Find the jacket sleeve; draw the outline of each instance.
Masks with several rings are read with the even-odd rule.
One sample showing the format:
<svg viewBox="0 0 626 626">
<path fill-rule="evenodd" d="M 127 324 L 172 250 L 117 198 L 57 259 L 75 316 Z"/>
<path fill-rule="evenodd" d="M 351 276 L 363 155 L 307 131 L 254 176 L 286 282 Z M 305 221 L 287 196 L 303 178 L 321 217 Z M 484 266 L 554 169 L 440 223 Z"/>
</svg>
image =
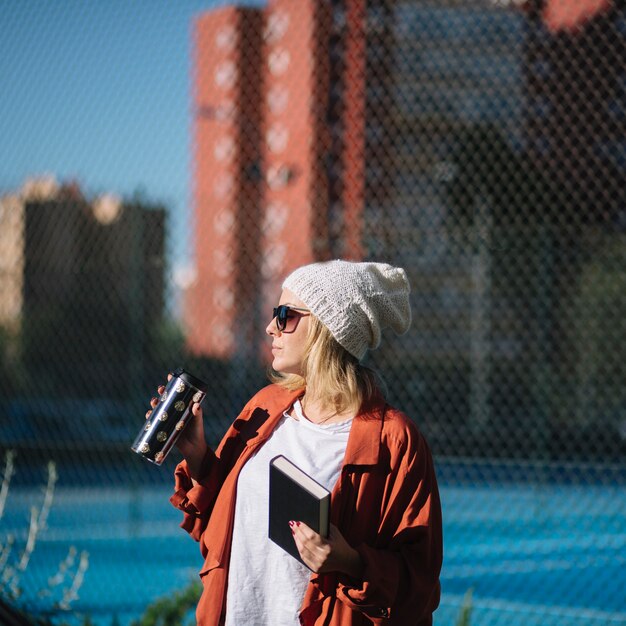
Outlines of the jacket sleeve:
<svg viewBox="0 0 626 626">
<path fill-rule="evenodd" d="M 237 462 L 248 441 L 256 436 L 271 412 L 281 413 L 295 393 L 283 394 L 273 385 L 269 385 L 255 394 L 249 401 L 229 428 L 215 452 L 208 450 L 202 464 L 202 476 L 194 484 L 189 473 L 187 464 L 184 460 L 176 467 L 174 493 L 170 499 L 171 503 L 183 512 L 184 516 L 181 525 L 196 541 L 200 541 L 201 537 L 209 522 L 214 506 L 224 482 Z"/>
<path fill-rule="evenodd" d="M 373 542 L 365 542 L 355 546 L 364 564 L 364 573 L 361 581 L 339 576 L 337 595 L 339 600 L 368 617 L 375 624 L 415 624 L 430 623 L 432 612 L 438 607 L 440 591 L 439 577 L 443 556 L 441 506 L 431 453 L 422 436 L 418 433 L 415 444 L 404 448 L 396 468 L 392 467 L 387 479 L 377 537 Z"/>
<path fill-rule="evenodd" d="M 194 484 L 190 475 L 186 461 L 179 463 L 175 470 L 175 480 L 174 493 L 170 499 L 172 505 L 182 511 L 184 515 L 180 526 L 190 534 L 196 541 L 200 541 L 201 536 L 208 522 L 212 508 L 221 486 L 221 480 L 219 468 L 220 462 L 214 452 L 209 449 L 203 462 L 205 470 L 204 476 Z"/>
<path fill-rule="evenodd" d="M 200 541 L 202 534 L 206 528 L 214 505 L 224 481 L 233 467 L 245 444 L 241 437 L 240 429 L 237 425 L 246 421 L 250 414 L 254 399 L 253 398 L 230 427 L 215 452 L 209 448 L 202 463 L 203 471 L 201 478 L 193 483 L 186 461 L 179 463 L 175 470 L 174 494 L 169 498 L 172 505 L 182 511 L 184 515 L 180 526 L 190 534 L 196 541 Z"/>
</svg>

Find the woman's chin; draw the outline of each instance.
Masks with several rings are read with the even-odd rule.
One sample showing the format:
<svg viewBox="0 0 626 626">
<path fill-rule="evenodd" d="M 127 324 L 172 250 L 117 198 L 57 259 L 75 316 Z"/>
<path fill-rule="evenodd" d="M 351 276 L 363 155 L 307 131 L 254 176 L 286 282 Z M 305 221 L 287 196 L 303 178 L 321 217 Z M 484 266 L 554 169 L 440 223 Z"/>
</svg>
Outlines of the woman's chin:
<svg viewBox="0 0 626 626">
<path fill-rule="evenodd" d="M 301 375 L 301 371 L 299 367 L 291 366 L 278 358 L 275 358 L 271 365 L 272 369 L 282 375 Z"/>
</svg>

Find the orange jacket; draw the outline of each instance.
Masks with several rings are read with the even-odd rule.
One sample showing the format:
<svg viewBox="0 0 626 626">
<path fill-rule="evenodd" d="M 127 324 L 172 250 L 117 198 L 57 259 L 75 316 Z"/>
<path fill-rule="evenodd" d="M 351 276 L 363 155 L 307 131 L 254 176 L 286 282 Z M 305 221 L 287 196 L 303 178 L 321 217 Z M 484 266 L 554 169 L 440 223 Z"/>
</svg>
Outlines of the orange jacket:
<svg viewBox="0 0 626 626">
<path fill-rule="evenodd" d="M 359 413 L 352 424 L 340 478 L 331 495 L 331 519 L 351 545 L 359 551 L 365 566 L 362 582 L 338 573 L 312 574 L 301 608 L 300 621 L 303 626 L 326 625 L 386 624 L 408 626 L 432 625 L 432 613 L 438 607 L 440 591 L 439 577 L 442 561 L 442 527 L 440 502 L 431 453 L 422 435 L 404 414 L 388 405 L 379 397 Z M 181 526 L 198 541 L 205 561 L 200 573 L 204 590 L 196 611 L 198 626 L 218 626 L 223 623 L 237 480 L 241 468 L 259 446 L 267 440 L 285 411 L 302 392 L 290 392 L 271 384 L 252 398 L 227 432 L 215 453 L 207 452 L 205 477 L 193 487 L 185 462 L 179 463 L 175 473 L 175 490 L 171 503 L 185 513 Z"/>
</svg>

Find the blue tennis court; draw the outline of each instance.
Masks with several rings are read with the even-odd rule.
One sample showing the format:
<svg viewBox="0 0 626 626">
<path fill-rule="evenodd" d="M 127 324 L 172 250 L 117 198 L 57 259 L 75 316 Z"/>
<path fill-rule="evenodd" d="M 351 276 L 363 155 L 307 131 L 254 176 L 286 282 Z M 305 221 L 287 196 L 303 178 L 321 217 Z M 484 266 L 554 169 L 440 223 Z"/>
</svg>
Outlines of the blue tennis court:
<svg viewBox="0 0 626 626">
<path fill-rule="evenodd" d="M 441 473 L 441 493 L 444 512 L 445 562 L 442 574 L 442 603 L 436 614 L 435 624 L 454 624 L 467 591 L 472 590 L 471 624 L 588 626 L 598 624 L 626 624 L 626 494 L 624 487 L 626 469 L 616 468 L 589 471 L 577 468 L 566 477 L 507 470 L 448 464 Z M 151 601 L 180 589 L 196 578 L 201 563 L 197 545 L 178 527 L 179 513 L 168 504 L 168 486 L 132 488 L 90 488 L 58 487 L 45 531 L 41 532 L 30 563 L 20 581 L 23 602 L 38 607 L 49 607 L 61 597 L 68 580 L 51 589 L 51 584 L 71 545 L 76 547 L 75 570 L 81 554 L 88 553 L 88 565 L 81 588 L 71 606 L 76 613 L 89 614 L 97 625 L 110 626 L 114 617 L 124 626 L 139 616 Z M 16 553 L 26 540 L 30 506 L 41 504 L 42 488 L 16 487 L 11 491 L 0 529 L 2 537 L 14 534 Z"/>
</svg>

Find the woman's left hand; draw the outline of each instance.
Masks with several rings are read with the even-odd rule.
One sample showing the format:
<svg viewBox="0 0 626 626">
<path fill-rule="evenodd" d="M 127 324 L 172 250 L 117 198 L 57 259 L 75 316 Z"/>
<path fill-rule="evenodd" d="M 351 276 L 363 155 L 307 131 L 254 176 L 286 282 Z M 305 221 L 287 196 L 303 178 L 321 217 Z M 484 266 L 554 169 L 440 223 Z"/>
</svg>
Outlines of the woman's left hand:
<svg viewBox="0 0 626 626">
<path fill-rule="evenodd" d="M 349 545 L 337 527 L 331 524 L 328 538 L 324 538 L 302 522 L 294 521 L 290 525 L 298 550 L 303 560 L 311 570 L 317 573 L 325 573 L 333 571 L 337 571 L 345 573 L 359 580 L 363 571 L 363 566 L 359 553 Z"/>
</svg>

